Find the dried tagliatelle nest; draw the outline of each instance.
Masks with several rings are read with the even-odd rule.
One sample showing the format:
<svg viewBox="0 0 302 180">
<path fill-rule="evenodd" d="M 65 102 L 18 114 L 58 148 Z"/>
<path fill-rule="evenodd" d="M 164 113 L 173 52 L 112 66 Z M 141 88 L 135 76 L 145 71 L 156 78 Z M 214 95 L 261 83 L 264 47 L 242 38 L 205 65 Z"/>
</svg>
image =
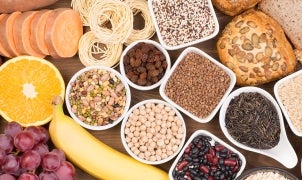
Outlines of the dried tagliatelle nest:
<svg viewBox="0 0 302 180">
<path fill-rule="evenodd" d="M 237 80 L 236 84 L 242 86 L 251 85 L 261 85 L 281 78 L 295 71 L 295 69 L 297 62 L 293 49 L 286 37 L 280 25 L 273 19 L 260 11 L 253 10 L 249 10 L 233 18 L 231 22 L 227 24 L 217 42 L 217 48 L 219 57 L 222 63 L 231 69 L 236 75 Z"/>
<path fill-rule="evenodd" d="M 155 34 L 155 29 L 148 6 L 147 1 L 137 0 L 72 0 L 71 4 L 74 10 L 78 11 L 84 26 L 88 26 L 93 34 L 84 35 L 81 39 L 79 50 L 80 60 L 85 66 L 96 65 L 100 65 L 112 67 L 112 66 L 116 65 L 121 55 L 120 47 L 126 46 L 135 41 L 145 39 L 149 39 Z M 135 25 L 140 23 L 136 22 L 134 17 L 139 15 L 143 18 L 144 25 L 141 29 L 137 29 Z M 104 48 L 97 47 L 102 43 Z M 117 51 L 113 51 L 114 49 L 118 49 Z M 95 56 L 102 53 L 102 55 Z"/>
</svg>

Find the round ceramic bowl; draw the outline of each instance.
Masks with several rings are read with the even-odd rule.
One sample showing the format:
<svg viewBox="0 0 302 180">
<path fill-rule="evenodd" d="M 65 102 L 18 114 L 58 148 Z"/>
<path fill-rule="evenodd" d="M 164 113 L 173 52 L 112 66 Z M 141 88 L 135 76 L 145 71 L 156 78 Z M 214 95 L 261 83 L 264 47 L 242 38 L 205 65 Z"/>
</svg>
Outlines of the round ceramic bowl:
<svg viewBox="0 0 302 180">
<path fill-rule="evenodd" d="M 281 168 L 268 166 L 264 166 L 262 167 L 258 167 L 247 170 L 242 173 L 237 179 L 237 180 L 241 180 L 258 179 L 276 179 L 282 180 L 280 179 L 287 180 L 296 180 L 300 179 L 291 173 Z"/>
<path fill-rule="evenodd" d="M 180 113 L 172 106 L 166 102 L 158 99 L 148 99 L 140 102 L 134 105 L 127 113 L 121 125 L 121 137 L 122 143 L 127 152 L 134 158 L 139 161 L 147 164 L 151 164 L 155 165 L 164 163 L 175 157 L 181 149 L 185 141 L 186 135 L 186 129 L 184 120 Z"/>
<path fill-rule="evenodd" d="M 218 176 L 213 179 L 220 179 L 223 173 L 224 179 L 234 179 L 240 175 L 243 171 L 246 165 L 246 160 L 243 154 L 213 134 L 208 131 L 204 130 L 196 130 L 190 137 L 174 161 L 169 171 L 169 179 L 187 179 L 182 176 L 186 175 L 186 164 L 190 164 L 189 172 L 191 176 L 190 179 L 194 179 L 193 175 L 195 174 L 201 179 L 208 179 L 208 177 L 201 177 L 207 174 L 215 174 Z M 222 169 L 230 168 L 234 170 L 232 175 Z M 224 166 L 218 165 L 220 161 L 225 162 Z M 198 162 L 198 166 L 193 166 L 194 162 Z M 190 173 L 192 169 L 195 173 Z M 193 163 L 188 161 L 193 161 Z M 214 169 L 214 171 L 211 170 Z"/>
<path fill-rule="evenodd" d="M 294 150 L 287 137 L 284 125 L 283 117 L 280 109 L 277 102 L 275 100 L 268 92 L 260 88 L 256 87 L 252 87 L 246 86 L 248 87 L 242 87 L 237 89 L 230 94 L 225 101 L 222 106 L 220 110 L 219 119 L 220 126 L 224 134 L 232 143 L 241 148 L 249 151 L 265 155 L 274 159 L 278 161 L 286 167 L 288 168 L 292 168 L 296 165 L 298 161 L 297 156 Z M 228 130 L 226 126 L 225 118 L 227 110 L 232 99 L 238 96 L 242 93 L 247 93 L 249 92 L 256 92 L 260 94 L 266 98 L 272 103 L 276 110 L 279 118 L 280 130 L 280 138 L 278 143 L 274 147 L 267 149 L 254 148 L 246 145 L 236 140 L 230 135 Z M 286 154 L 286 156 L 280 156 L 280 154 Z M 253 103 L 252 101 L 248 103 Z"/>
<path fill-rule="evenodd" d="M 234 87 L 236 82 L 236 77 L 234 73 L 228 68 L 207 54 L 203 51 L 197 48 L 193 47 L 188 47 L 182 52 L 173 65 L 167 76 L 164 79 L 159 89 L 160 94 L 163 99 L 187 115 L 194 120 L 200 123 L 206 123 L 212 120 L 218 111 L 222 104 Z M 192 60 L 191 58 L 185 58 L 192 53 L 196 54 L 205 59 L 199 59 L 200 62 L 205 62 L 204 64 L 200 64 L 196 63 L 198 67 L 206 72 L 208 72 L 205 68 L 206 64 L 212 64 L 211 69 L 217 68 L 220 74 L 225 73 L 225 76 L 229 78 L 229 83 L 225 85 L 225 89 L 217 93 L 216 89 L 220 89 L 222 85 L 218 85 L 217 83 L 213 83 L 209 85 L 209 81 L 214 82 L 218 82 L 217 78 L 218 76 L 212 76 L 213 71 L 208 74 L 204 74 L 200 72 L 193 73 L 181 72 L 179 74 L 186 74 L 184 82 L 179 81 L 180 78 L 174 78 L 177 82 L 172 83 L 175 84 L 181 84 L 185 87 L 183 91 L 176 86 L 177 90 L 173 89 L 174 90 L 167 89 L 170 78 L 173 81 L 173 76 L 178 73 L 178 69 L 190 69 L 192 72 L 192 67 L 184 67 L 183 63 L 186 59 L 190 59 L 190 63 Z M 199 103 L 194 105 L 199 107 L 194 109 L 189 107 L 185 107 L 182 102 L 177 102 L 175 95 L 169 96 L 167 92 L 171 92 L 172 91 L 178 91 L 177 97 L 183 96 L 185 95 L 190 97 L 190 101 L 195 101 Z M 212 98 L 214 97 L 219 97 L 214 108 L 203 117 L 199 116 L 196 111 L 204 111 L 202 105 L 205 104 L 204 106 L 212 106 L 212 103 L 208 103 L 208 99 Z M 205 93 L 197 95 L 189 90 L 191 89 L 197 89 L 201 92 L 206 91 L 216 93 L 214 94 L 209 94 Z M 199 83 L 194 85 L 192 88 L 192 83 L 190 79 L 196 79 L 195 73 L 199 73 L 200 79 L 199 76 L 197 80 Z M 203 89 L 207 89 L 210 85 L 212 88 L 212 90 L 200 90 Z M 187 97 L 183 97 L 180 99 L 188 99 Z M 218 81 L 224 83 L 227 81 Z M 207 77 L 203 79 L 202 76 Z"/>
<path fill-rule="evenodd" d="M 214 38 L 218 34 L 219 30 L 219 23 L 211 0 L 207 0 L 202 3 L 192 4 L 193 1 L 185 1 L 180 3 L 176 1 L 161 6 L 165 7 L 155 7 L 158 5 L 155 5 L 165 1 L 148 0 L 148 4 L 151 15 L 159 41 L 164 48 L 168 50 L 175 50 L 188 47 L 208 40 Z M 213 27 L 212 31 L 206 35 L 202 37 L 190 38 L 191 37 L 186 35 L 190 34 L 191 36 L 195 36 L 191 34 L 203 34 L 208 27 Z M 196 20 L 205 19 L 207 18 L 207 22 L 197 22 L 200 24 L 195 26 Z M 205 26 L 202 28 L 196 26 L 206 24 L 210 24 L 211 21 L 212 25 Z M 173 39 L 173 44 L 169 43 L 167 39 Z M 174 27 L 180 24 L 185 24 L 185 26 L 179 27 Z M 165 35 L 169 34 L 172 33 L 170 37 L 165 37 Z M 186 37 L 179 38 L 180 35 L 181 37 L 184 33 Z M 177 42 L 181 40 L 185 39 L 187 41 L 181 42 Z M 186 9 L 190 9 L 190 12 L 183 12 L 188 10 Z M 170 31 L 163 32 L 167 29 L 170 29 Z M 166 17 L 164 19 L 158 20 L 162 17 Z M 196 18 L 189 18 L 190 15 Z M 189 7 L 183 7 L 185 6 L 191 6 Z M 168 7 L 171 10 L 167 10 Z M 162 12 L 167 14 L 161 14 Z M 181 23 L 179 19 L 182 19 Z M 200 18 L 197 17 L 200 16 Z"/>
<path fill-rule="evenodd" d="M 302 137 L 302 129 L 299 129 L 301 116 L 299 112 L 301 112 L 301 92 L 302 86 L 300 85 L 302 80 L 302 70 L 300 70 L 296 72 L 281 79 L 275 83 L 274 88 L 274 93 L 277 101 L 284 115 L 284 116 L 288 123 L 290 128 L 295 135 Z M 297 121 L 296 123 L 293 121 Z"/>
<path fill-rule="evenodd" d="M 77 123 L 86 128 L 92 130 L 106 130 L 118 124 L 124 117 L 130 107 L 131 97 L 130 89 L 124 77 L 117 71 L 112 68 L 103 66 L 88 66 L 75 73 L 70 80 L 67 85 L 65 97 L 66 105 L 68 111 L 70 115 Z"/>
<path fill-rule="evenodd" d="M 151 40 L 139 40 L 132 43 L 126 47 L 121 56 L 119 66 L 120 64 L 120 70 L 121 74 L 125 77 L 128 84 L 132 87 L 138 90 L 151 90 L 157 88 L 162 83 L 163 79 L 168 73 L 170 69 L 171 65 L 171 62 L 170 57 L 167 51 L 160 44 L 155 41 Z M 133 70 L 130 75 L 129 70 L 126 70 L 127 67 L 125 65 L 124 60 L 127 55 L 129 58 L 130 51 L 134 50 L 139 44 L 146 44 L 152 47 L 154 47 L 161 52 L 161 53 L 164 57 L 166 59 L 161 62 L 165 61 L 165 65 L 156 65 L 156 61 L 153 61 L 149 63 L 147 61 L 154 55 L 148 55 L 146 59 L 144 61 L 140 57 L 140 61 L 139 65 L 135 65 L 135 61 L 132 67 L 131 60 L 127 66 L 131 65 Z M 148 80 L 149 82 L 148 84 L 144 84 L 138 83 L 138 79 L 143 76 L 148 78 L 141 78 L 145 80 L 155 76 L 156 80 Z M 132 54 L 131 56 L 139 57 L 136 52 L 135 50 L 135 55 Z M 153 72 L 157 73 L 161 71 L 157 76 Z M 142 57 L 145 56 L 146 53 L 143 53 Z M 155 51 L 151 50 L 153 51 L 148 51 L 149 53 Z M 147 67 L 151 64 L 152 67 Z M 152 72 L 151 73 L 151 70 L 157 70 Z M 136 75 L 133 75 L 132 72 L 134 72 Z M 140 73 L 139 74 L 138 76 L 136 73 Z M 142 52 L 141 49 L 140 52 Z M 137 57 L 136 60 L 138 59 Z"/>
</svg>

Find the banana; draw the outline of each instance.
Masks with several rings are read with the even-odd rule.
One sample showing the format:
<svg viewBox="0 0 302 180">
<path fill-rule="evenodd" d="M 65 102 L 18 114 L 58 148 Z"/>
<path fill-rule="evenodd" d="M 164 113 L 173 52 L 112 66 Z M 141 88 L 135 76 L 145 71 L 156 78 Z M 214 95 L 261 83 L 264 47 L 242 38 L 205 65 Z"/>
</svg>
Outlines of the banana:
<svg viewBox="0 0 302 180">
<path fill-rule="evenodd" d="M 60 96 L 56 96 L 53 101 L 53 117 L 49 126 L 49 131 L 51 139 L 55 146 L 63 150 L 70 161 L 87 173 L 99 179 L 116 180 L 167 180 L 169 180 L 168 173 L 154 166 L 142 163 L 129 156 L 118 151 L 101 142 L 90 133 L 78 124 L 70 117 L 64 114 L 63 109 L 63 100 Z"/>
</svg>

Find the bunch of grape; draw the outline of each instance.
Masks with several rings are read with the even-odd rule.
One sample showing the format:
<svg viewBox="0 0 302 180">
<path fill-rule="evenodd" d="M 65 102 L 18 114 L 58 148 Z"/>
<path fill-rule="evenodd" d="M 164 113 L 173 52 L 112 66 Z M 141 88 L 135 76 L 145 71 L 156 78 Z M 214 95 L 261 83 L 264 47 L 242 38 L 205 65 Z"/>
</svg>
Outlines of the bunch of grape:
<svg viewBox="0 0 302 180">
<path fill-rule="evenodd" d="M 0 180 L 63 180 L 73 180 L 75 173 L 75 167 L 67 160 L 63 151 L 55 148 L 51 149 L 48 144 L 49 139 L 49 133 L 47 129 L 41 126 L 35 126 L 23 127 L 16 122 L 10 122 L 5 126 L 4 133 L 0 134 Z"/>
</svg>

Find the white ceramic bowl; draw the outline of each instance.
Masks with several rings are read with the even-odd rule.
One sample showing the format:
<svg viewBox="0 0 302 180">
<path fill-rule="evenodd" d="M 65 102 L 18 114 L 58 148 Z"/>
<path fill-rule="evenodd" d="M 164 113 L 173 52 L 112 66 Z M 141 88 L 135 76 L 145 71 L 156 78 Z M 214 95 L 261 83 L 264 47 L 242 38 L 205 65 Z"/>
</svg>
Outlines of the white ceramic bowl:
<svg viewBox="0 0 302 180">
<path fill-rule="evenodd" d="M 162 47 L 158 42 L 152 40 L 146 39 L 148 40 L 140 40 L 133 42 L 129 45 L 126 47 L 121 56 L 119 66 L 120 64 L 120 71 L 121 73 L 125 78 L 128 84 L 132 87 L 138 90 L 151 90 L 157 88 L 162 83 L 163 79 L 168 73 L 170 69 L 171 65 L 170 55 L 168 54 L 167 50 Z M 167 65 L 164 76 L 156 83 L 149 86 L 142 86 L 135 83 L 128 79 L 125 72 L 125 69 L 123 61 L 124 57 L 128 52 L 131 49 L 139 43 L 145 43 L 154 45 L 155 47 L 163 53 L 166 59 Z"/>
<path fill-rule="evenodd" d="M 219 23 L 211 0 L 207 0 L 208 6 L 213 19 L 215 25 L 214 30 L 211 34 L 202 38 L 198 39 L 185 43 L 174 46 L 168 45 L 167 42 L 164 41 L 163 36 L 160 30 L 159 24 L 158 24 L 156 16 L 154 12 L 153 5 L 152 5 L 155 0 L 148 0 L 148 4 L 152 19 L 155 26 L 156 31 L 159 41 L 164 48 L 168 50 L 175 50 L 191 46 L 205 41 L 213 38 L 218 34 L 219 30 Z M 176 13 L 174 12 L 178 10 L 170 10 L 169 13 Z M 190 28 L 194 29 L 194 27 L 187 26 Z M 199 13 L 202 11 L 199 11 L 195 13 Z M 199 32 L 194 32 L 197 33 L 201 33 Z M 192 19 L 194 18 L 193 16 Z"/>
<path fill-rule="evenodd" d="M 117 71 L 112 68 L 103 66 L 89 66 L 80 70 L 74 74 L 67 85 L 66 90 L 65 96 L 66 106 L 68 111 L 70 115 L 77 123 L 86 128 L 92 130 L 105 130 L 110 128 L 118 124 L 123 118 L 127 112 L 130 106 L 131 100 L 131 96 L 130 89 L 124 77 Z M 100 126 L 92 125 L 85 123 L 81 120 L 79 118 L 75 113 L 73 113 L 71 104 L 69 99 L 69 95 L 71 90 L 71 85 L 79 76 L 85 72 L 93 70 L 93 69 L 97 69 L 106 71 L 112 73 L 119 79 L 120 79 L 123 84 L 126 91 L 126 100 L 123 113 L 122 114 L 118 119 L 109 124 Z"/>
<path fill-rule="evenodd" d="M 197 48 L 193 47 L 189 47 L 184 50 L 180 55 L 172 67 L 170 71 L 166 77 L 165 77 L 163 82 L 160 87 L 159 91 L 162 98 L 168 102 L 187 115 L 194 120 L 201 123 L 206 123 L 212 120 L 215 115 L 218 111 L 222 104 L 234 87 L 236 82 L 236 77 L 234 73 L 229 69 L 218 61 L 213 58 L 201 50 Z M 175 102 L 166 95 L 165 90 L 166 85 L 169 79 L 172 75 L 179 64 L 189 52 L 193 52 L 198 54 L 206 58 L 228 74 L 230 78 L 230 85 L 217 105 L 213 110 L 207 117 L 203 118 L 198 117 L 191 112 L 186 109 Z"/>
<path fill-rule="evenodd" d="M 298 160 L 295 151 L 289 141 L 285 130 L 283 118 L 282 114 L 277 102 L 275 100 L 268 92 L 260 88 L 256 87 L 252 87 L 246 86 L 248 87 L 243 87 L 239 88 L 231 93 L 227 98 L 223 104 L 221 108 L 219 116 L 219 120 L 220 126 L 224 134 L 232 143 L 241 148 L 249 151 L 265 155 L 274 159 L 278 161 L 286 167 L 288 168 L 292 168 L 297 165 Z M 250 147 L 243 144 L 237 141 L 229 134 L 225 124 L 225 115 L 230 102 L 233 98 L 241 94 L 241 93 L 245 93 L 248 92 L 255 92 L 259 93 L 268 99 L 275 107 L 279 117 L 281 133 L 280 131 L 280 139 L 278 144 L 274 147 L 270 149 L 259 149 Z"/>
<path fill-rule="evenodd" d="M 147 164 L 151 164 L 155 165 L 164 163 L 169 161 L 177 155 L 180 151 L 185 141 L 186 135 L 186 129 L 185 122 L 183 119 L 182 115 L 177 111 L 178 110 L 166 102 L 162 100 L 156 99 L 148 99 L 150 100 L 145 100 L 140 102 L 136 104 L 128 111 L 123 120 L 121 126 L 121 137 L 122 143 L 127 152 L 134 158 L 139 161 Z M 151 161 L 153 160 L 147 160 L 146 158 L 142 158 L 137 155 L 133 152 L 129 146 L 129 143 L 127 143 L 126 138 L 125 132 L 126 124 L 129 119 L 129 117 L 133 112 L 134 110 L 138 110 L 138 108 L 150 103 L 155 104 L 161 104 L 166 106 L 164 107 L 168 107 L 172 109 L 171 110 L 175 112 L 175 114 L 178 118 L 180 120 L 181 124 L 182 127 L 178 127 L 182 130 L 183 134 L 183 135 L 180 140 L 181 140 L 179 145 L 176 151 L 171 155 L 166 158 L 159 160 Z M 144 131 L 148 132 L 152 129 L 156 129 L 156 126 L 155 128 L 150 126 L 145 129 L 146 130 L 141 130 L 141 132 Z M 136 144 L 143 141 L 142 140 L 142 136 L 140 136 L 139 140 Z M 143 136 L 148 138 L 148 135 Z M 148 116 L 142 116 L 145 118 Z M 158 114 L 163 114 L 161 113 L 155 113 Z M 145 123 L 146 127 L 147 126 L 146 124 L 148 123 Z M 151 137 L 154 138 L 154 137 L 155 136 Z M 161 121 L 163 120 L 158 120 Z M 156 130 L 155 133 L 157 132 Z"/>
<path fill-rule="evenodd" d="M 195 137 L 200 136 L 200 135 L 210 137 L 212 140 L 210 142 L 212 146 L 214 146 L 216 142 L 225 147 L 234 153 L 236 153 L 241 161 L 241 166 L 239 170 L 236 175 L 237 178 L 243 171 L 246 165 L 246 160 L 243 154 L 241 153 L 236 149 L 228 144 L 224 141 L 208 131 L 204 130 L 198 130 L 194 132 L 187 141 L 185 145 L 183 147 L 181 151 L 176 158 L 171 166 L 169 170 L 169 176 L 170 180 L 173 180 L 173 172 L 182 156 L 183 156 L 184 152 Z"/>
<path fill-rule="evenodd" d="M 293 122 L 283 102 L 282 98 L 279 93 L 279 90 L 278 90 L 281 85 L 283 85 L 288 82 L 288 81 L 293 79 L 297 77 L 298 76 L 302 77 L 302 70 L 300 70 L 296 72 L 281 79 L 275 83 L 274 88 L 274 93 L 277 101 L 284 115 L 284 116 L 288 123 L 290 128 L 295 135 L 302 137 L 302 132 L 297 129 L 293 123 Z M 296 107 L 301 107 L 302 102 L 299 102 L 299 105 Z M 291 97 L 294 99 L 287 101 L 294 101 L 295 99 L 295 97 Z M 294 93 L 288 92 L 287 92 L 288 95 Z M 295 94 L 294 92 L 295 96 L 299 96 L 296 92 Z"/>
<path fill-rule="evenodd" d="M 250 179 L 254 179 L 257 177 L 262 180 L 263 179 L 271 179 L 274 177 L 276 177 L 275 174 L 278 174 L 281 180 L 282 179 L 295 180 L 299 180 L 299 178 L 295 176 L 295 175 L 288 171 L 287 170 L 276 167 L 268 166 L 262 166 L 260 167 L 256 167 L 243 172 L 237 179 L 238 180 L 245 180 L 249 178 Z M 274 176 L 272 177 L 263 177 L 263 175 L 266 173 L 274 173 Z M 257 173 L 260 176 L 256 176 Z M 254 176 L 254 178 L 250 177 L 253 176 Z M 279 179 L 278 177 L 276 180 Z M 262 175 L 262 178 L 261 176 Z M 281 178 L 282 177 L 284 178 Z"/>
</svg>

